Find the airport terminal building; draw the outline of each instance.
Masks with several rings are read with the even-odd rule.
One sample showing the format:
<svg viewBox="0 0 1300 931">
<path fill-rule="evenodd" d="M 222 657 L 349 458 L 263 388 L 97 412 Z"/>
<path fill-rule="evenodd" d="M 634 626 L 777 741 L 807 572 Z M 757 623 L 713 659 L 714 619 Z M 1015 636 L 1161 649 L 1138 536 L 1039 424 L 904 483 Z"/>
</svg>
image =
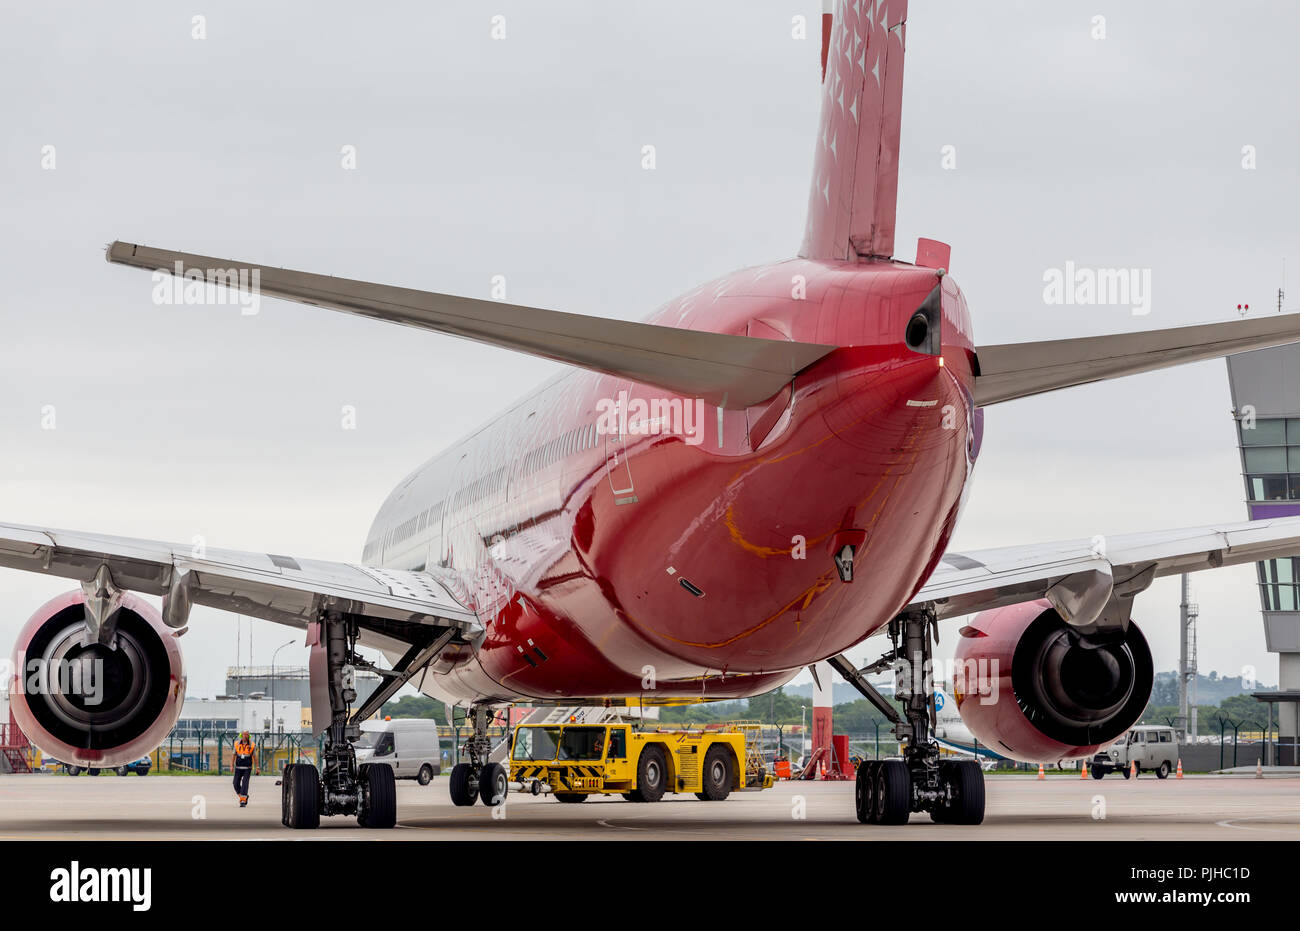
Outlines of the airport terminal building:
<svg viewBox="0 0 1300 931">
<path fill-rule="evenodd" d="M 1249 519 L 1300 516 L 1300 343 L 1230 356 L 1226 359 L 1244 480 Z M 1278 765 L 1298 765 L 1297 712 L 1300 700 L 1300 558 L 1281 558 L 1257 563 L 1257 569 L 1266 648 L 1279 656 L 1279 684 L 1277 692 L 1258 692 L 1255 697 L 1278 706 Z"/>
</svg>

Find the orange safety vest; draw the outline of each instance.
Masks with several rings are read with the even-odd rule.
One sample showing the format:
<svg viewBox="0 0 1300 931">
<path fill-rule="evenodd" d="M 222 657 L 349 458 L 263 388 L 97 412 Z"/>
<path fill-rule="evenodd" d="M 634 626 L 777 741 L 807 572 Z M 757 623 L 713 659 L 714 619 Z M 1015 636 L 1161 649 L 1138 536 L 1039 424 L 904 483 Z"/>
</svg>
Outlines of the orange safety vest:
<svg viewBox="0 0 1300 931">
<path fill-rule="evenodd" d="M 247 757 L 249 765 L 251 766 L 251 760 L 254 750 L 252 743 L 237 742 L 234 746 L 234 753 L 236 757 Z"/>
</svg>

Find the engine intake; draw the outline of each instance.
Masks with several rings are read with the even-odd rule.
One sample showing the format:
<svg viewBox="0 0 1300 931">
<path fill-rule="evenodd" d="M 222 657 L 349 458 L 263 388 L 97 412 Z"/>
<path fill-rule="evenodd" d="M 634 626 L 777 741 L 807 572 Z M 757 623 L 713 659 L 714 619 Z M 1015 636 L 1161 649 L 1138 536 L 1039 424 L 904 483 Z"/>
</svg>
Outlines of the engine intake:
<svg viewBox="0 0 1300 931">
<path fill-rule="evenodd" d="M 1047 600 L 1040 600 L 985 612 L 960 631 L 954 682 L 959 710 L 972 734 L 992 749 L 1018 760 L 1037 762 L 1086 756 L 1119 737 L 1138 720 L 1150 697 L 1155 672 L 1148 643 L 1135 624 L 1109 634 L 1082 634 L 1064 621 Z"/>
<path fill-rule="evenodd" d="M 133 761 L 157 747 L 179 718 L 185 690 L 183 664 L 175 632 L 168 629 L 152 605 L 127 592 L 113 622 L 117 625 L 112 643 L 104 646 L 92 637 L 84 619 L 84 595 L 79 591 L 62 594 L 38 609 L 24 626 L 14 650 L 10 702 L 15 719 L 29 739 L 46 754 L 64 762 L 106 768 Z"/>
</svg>

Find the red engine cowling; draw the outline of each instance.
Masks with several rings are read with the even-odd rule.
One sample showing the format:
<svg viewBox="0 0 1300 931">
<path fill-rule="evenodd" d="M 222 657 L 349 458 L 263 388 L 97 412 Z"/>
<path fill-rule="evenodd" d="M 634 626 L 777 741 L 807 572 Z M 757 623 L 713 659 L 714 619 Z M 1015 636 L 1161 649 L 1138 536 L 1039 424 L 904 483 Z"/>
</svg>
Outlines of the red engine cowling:
<svg viewBox="0 0 1300 931">
<path fill-rule="evenodd" d="M 1046 599 L 983 612 L 959 631 L 960 639 L 955 652 L 954 691 L 961 717 L 973 735 L 984 745 L 1011 758 L 1029 762 L 1045 762 L 1089 756 L 1120 736 L 1139 719 L 1150 697 L 1153 681 L 1153 664 L 1150 649 L 1136 625 L 1130 623 L 1125 631 L 1108 635 L 1083 635 L 1066 623 Z"/>
<path fill-rule="evenodd" d="M 112 648 L 91 640 L 84 619 L 84 595 L 78 591 L 58 596 L 37 610 L 22 629 L 14 650 L 10 698 L 11 710 L 22 731 L 43 753 L 65 763 L 107 768 L 134 761 L 157 747 L 173 727 L 181 711 L 185 689 L 182 658 L 175 631 L 166 626 L 153 606 L 129 593 L 124 593 L 115 619 L 117 636 Z"/>
</svg>

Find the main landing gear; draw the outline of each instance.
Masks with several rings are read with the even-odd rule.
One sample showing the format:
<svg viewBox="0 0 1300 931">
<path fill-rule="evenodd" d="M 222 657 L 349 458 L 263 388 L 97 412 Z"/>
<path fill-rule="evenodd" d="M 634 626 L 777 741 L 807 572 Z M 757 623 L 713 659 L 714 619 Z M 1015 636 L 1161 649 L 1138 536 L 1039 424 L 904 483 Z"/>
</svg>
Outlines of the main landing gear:
<svg viewBox="0 0 1300 931">
<path fill-rule="evenodd" d="M 291 764 L 285 767 L 282 780 L 282 824 L 294 829 L 313 829 L 319 826 L 321 816 L 355 815 L 362 828 L 392 828 L 396 821 L 396 789 L 393 769 L 385 764 L 357 764 L 353 744 L 360 736 L 360 725 L 351 721 L 351 704 L 356 700 L 355 667 L 358 663 L 368 665 L 354 653 L 358 631 L 356 622 L 336 612 L 329 612 L 320 623 L 327 662 L 327 681 L 331 718 L 325 737 L 320 769 L 309 763 Z"/>
<path fill-rule="evenodd" d="M 902 758 L 866 762 L 858 768 L 855 789 L 855 806 L 858 820 L 863 823 L 897 825 L 908 822 L 911 812 L 928 811 L 935 823 L 975 825 L 983 821 L 985 802 L 983 774 L 976 760 L 945 761 L 940 758 L 939 744 L 930 736 L 934 719 L 933 689 L 930 684 L 932 633 L 937 642 L 937 619 L 931 607 L 902 613 L 891 621 L 888 629 L 894 649 L 870 669 L 874 671 L 892 664 L 897 669 L 896 695 L 903 703 L 902 718 L 887 703 L 902 750 Z M 867 685 L 859 673 L 859 688 Z"/>
<path fill-rule="evenodd" d="M 457 762 L 451 771 L 449 782 L 451 798 L 455 806 L 471 806 L 480 799 L 484 805 L 493 806 L 504 802 L 508 791 L 508 771 L 499 763 L 490 762 L 491 745 L 487 733 L 490 709 L 487 705 L 473 705 L 470 714 L 474 731 L 464 746 L 469 758 L 469 762 Z"/>
</svg>

